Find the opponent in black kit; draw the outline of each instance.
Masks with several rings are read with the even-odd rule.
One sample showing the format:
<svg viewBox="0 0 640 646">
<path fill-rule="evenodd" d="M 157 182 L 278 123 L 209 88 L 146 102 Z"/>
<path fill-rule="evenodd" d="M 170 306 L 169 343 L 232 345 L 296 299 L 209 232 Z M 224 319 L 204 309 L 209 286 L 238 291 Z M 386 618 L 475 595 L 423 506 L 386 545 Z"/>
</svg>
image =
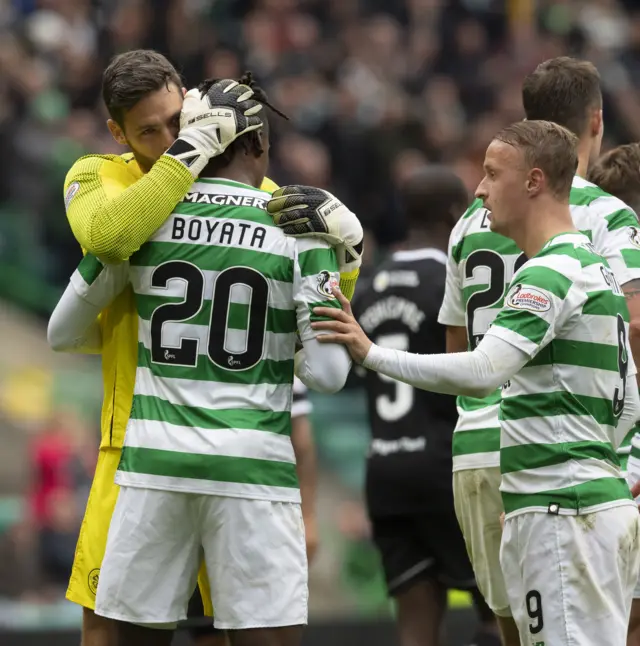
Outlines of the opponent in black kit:
<svg viewBox="0 0 640 646">
<path fill-rule="evenodd" d="M 374 372 L 367 372 L 365 376 L 372 436 L 367 464 L 366 499 L 375 543 L 381 555 L 389 593 L 396 601 L 402 646 L 435 646 L 439 644 L 448 588 L 471 590 L 482 621 L 474 641 L 477 646 L 498 645 L 497 630 L 492 614 L 476 589 L 473 573 L 454 511 L 452 484 L 451 442 L 457 416 L 454 397 L 418 390 Z M 407 242 L 383 264 L 363 291 L 356 294 L 353 305 L 356 317 L 368 336 L 380 346 L 422 354 L 445 353 L 445 328 L 436 321 L 444 293 L 448 238 L 457 218 L 466 208 L 468 197 L 463 183 L 452 171 L 440 166 L 429 166 L 415 175 L 403 187 L 401 195 L 408 231 Z"/>
</svg>

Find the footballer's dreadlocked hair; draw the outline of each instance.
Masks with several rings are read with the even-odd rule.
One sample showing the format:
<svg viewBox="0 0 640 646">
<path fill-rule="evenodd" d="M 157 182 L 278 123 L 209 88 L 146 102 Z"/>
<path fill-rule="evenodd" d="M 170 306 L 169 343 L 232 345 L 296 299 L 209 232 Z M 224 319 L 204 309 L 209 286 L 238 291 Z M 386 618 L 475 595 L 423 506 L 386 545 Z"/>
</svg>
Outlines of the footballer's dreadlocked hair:
<svg viewBox="0 0 640 646">
<path fill-rule="evenodd" d="M 282 112 L 269 103 L 266 92 L 259 86 L 253 77 L 253 73 L 250 71 L 246 71 L 241 78 L 237 79 L 237 82 L 241 85 L 246 85 L 252 89 L 254 93 L 253 99 L 261 103 L 284 119 L 288 120 L 288 117 Z M 204 81 L 198 86 L 198 90 L 203 94 L 207 92 L 213 84 L 223 79 L 209 79 Z"/>
<path fill-rule="evenodd" d="M 209 165 L 208 170 L 213 166 L 219 169 L 226 167 L 240 150 L 246 153 L 260 156 L 264 151 L 259 130 L 247 133 L 236 140 L 220 155 L 212 159 Z M 252 99 L 262 104 L 281 117 L 288 120 L 285 114 L 270 104 L 266 92 L 255 81 L 252 72 L 247 71 L 237 80 L 238 84 L 249 86 L 253 92 Z M 213 85 L 223 79 L 208 79 L 199 84 L 198 89 L 202 95 L 206 94 Z M 268 136 L 269 124 L 266 112 L 262 110 L 259 114 L 263 124 L 263 135 Z"/>
</svg>

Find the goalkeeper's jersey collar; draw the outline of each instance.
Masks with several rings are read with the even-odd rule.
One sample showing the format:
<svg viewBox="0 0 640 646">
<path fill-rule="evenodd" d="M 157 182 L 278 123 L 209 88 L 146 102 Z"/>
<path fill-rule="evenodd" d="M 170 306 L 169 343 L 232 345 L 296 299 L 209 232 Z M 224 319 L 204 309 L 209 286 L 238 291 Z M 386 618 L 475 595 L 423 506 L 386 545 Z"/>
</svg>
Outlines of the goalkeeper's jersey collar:
<svg viewBox="0 0 640 646">
<path fill-rule="evenodd" d="M 131 152 L 119 155 L 120 160 L 125 163 L 127 168 L 130 173 L 138 179 L 144 176 L 144 173 L 134 156 Z"/>
</svg>

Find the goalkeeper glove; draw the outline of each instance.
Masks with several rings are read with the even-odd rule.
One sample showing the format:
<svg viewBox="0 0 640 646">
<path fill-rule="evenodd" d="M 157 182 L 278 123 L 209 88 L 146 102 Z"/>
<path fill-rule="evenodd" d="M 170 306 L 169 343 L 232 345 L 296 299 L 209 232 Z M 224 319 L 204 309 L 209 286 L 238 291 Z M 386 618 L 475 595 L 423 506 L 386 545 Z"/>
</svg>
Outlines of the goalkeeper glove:
<svg viewBox="0 0 640 646">
<path fill-rule="evenodd" d="M 208 91 L 202 93 L 197 89 L 190 90 L 185 96 L 180 119 L 180 130 L 178 138 L 165 154 L 173 157 L 185 165 L 196 180 L 212 157 L 220 155 L 237 138 L 251 131 L 261 128 L 263 124 L 259 114 L 263 107 L 261 103 L 253 99 L 253 90 L 248 86 L 229 79 L 215 82 Z"/>
<path fill-rule="evenodd" d="M 335 248 L 338 259 L 340 274 L 356 275 L 362 262 L 363 242 L 363 229 L 357 217 L 339 200 L 329 192 L 313 187 L 293 185 L 280 188 L 272 194 L 272 198 L 267 204 L 267 210 L 273 218 L 275 223 L 285 234 L 297 237 L 318 237 L 324 239 Z"/>
</svg>

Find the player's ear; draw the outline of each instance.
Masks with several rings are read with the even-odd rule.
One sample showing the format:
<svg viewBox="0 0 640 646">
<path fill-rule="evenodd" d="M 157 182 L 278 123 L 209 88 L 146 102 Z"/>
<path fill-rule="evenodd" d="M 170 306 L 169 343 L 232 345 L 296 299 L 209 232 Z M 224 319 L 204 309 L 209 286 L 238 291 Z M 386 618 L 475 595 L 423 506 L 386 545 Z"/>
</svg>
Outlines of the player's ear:
<svg viewBox="0 0 640 646">
<path fill-rule="evenodd" d="M 187 91 L 188 91 L 186 87 L 182 87 L 182 91 L 183 97 L 186 95 Z"/>
<path fill-rule="evenodd" d="M 127 145 L 127 141 L 123 131 L 119 124 L 112 119 L 107 120 L 107 126 L 112 136 L 117 143 L 121 145 Z"/>
<path fill-rule="evenodd" d="M 545 180 L 544 174 L 540 168 L 534 168 L 529 171 L 526 184 L 526 188 L 528 193 L 531 198 L 539 194 L 544 186 Z"/>
<path fill-rule="evenodd" d="M 590 124 L 590 133 L 592 137 L 599 137 L 603 128 L 603 109 L 598 109 L 593 112 L 591 117 Z"/>
</svg>

